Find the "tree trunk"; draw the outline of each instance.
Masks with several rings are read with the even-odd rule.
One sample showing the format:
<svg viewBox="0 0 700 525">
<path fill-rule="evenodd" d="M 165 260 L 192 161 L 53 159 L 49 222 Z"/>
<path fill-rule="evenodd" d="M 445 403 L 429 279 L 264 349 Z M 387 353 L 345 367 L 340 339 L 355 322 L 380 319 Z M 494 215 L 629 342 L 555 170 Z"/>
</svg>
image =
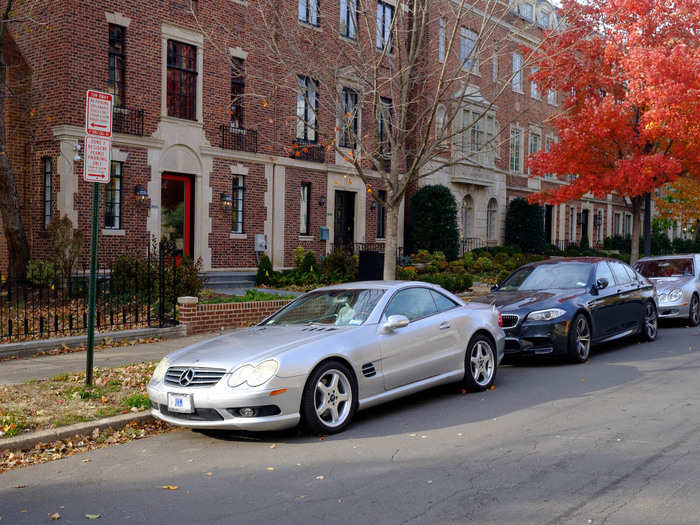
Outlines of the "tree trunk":
<svg viewBox="0 0 700 525">
<path fill-rule="evenodd" d="M 396 269 L 398 238 L 399 212 L 399 206 L 387 203 L 386 212 L 387 216 L 385 240 L 384 267 L 383 276 L 385 280 L 394 280 L 396 277 Z"/>
<path fill-rule="evenodd" d="M 29 250 L 27 240 L 20 213 L 20 205 L 14 173 L 8 157 L 6 142 L 5 103 L 4 81 L 0 91 L 0 212 L 2 219 L 9 257 L 9 278 L 14 279 L 21 279 L 25 277 L 27 263 L 29 259 Z M 5 79 L 4 60 L 0 49 L 0 79 Z"/>
<path fill-rule="evenodd" d="M 630 264 L 632 264 L 639 259 L 639 243 L 641 232 L 641 218 L 640 214 L 643 200 L 643 196 L 637 196 L 632 198 L 632 222 L 631 243 Z"/>
</svg>

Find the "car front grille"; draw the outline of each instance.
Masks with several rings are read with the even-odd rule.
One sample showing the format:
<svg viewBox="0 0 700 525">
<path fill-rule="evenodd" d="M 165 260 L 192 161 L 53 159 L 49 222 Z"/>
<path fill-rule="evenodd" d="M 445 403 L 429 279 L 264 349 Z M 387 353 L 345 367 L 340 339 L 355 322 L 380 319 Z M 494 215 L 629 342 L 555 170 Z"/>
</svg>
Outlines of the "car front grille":
<svg viewBox="0 0 700 525">
<path fill-rule="evenodd" d="M 198 367 L 174 366 L 169 368 L 166 373 L 164 381 L 166 384 L 183 387 L 196 386 L 211 386 L 217 384 L 226 372 L 226 369 Z"/>
<path fill-rule="evenodd" d="M 165 404 L 160 404 L 160 411 L 162 415 L 178 419 L 193 421 L 220 421 L 224 419 L 216 409 L 206 408 L 201 408 L 195 409 L 194 413 L 182 413 L 170 411 Z"/>
<path fill-rule="evenodd" d="M 502 314 L 503 327 L 504 329 L 511 328 L 515 327 L 518 324 L 519 320 L 519 315 L 513 314 Z"/>
</svg>

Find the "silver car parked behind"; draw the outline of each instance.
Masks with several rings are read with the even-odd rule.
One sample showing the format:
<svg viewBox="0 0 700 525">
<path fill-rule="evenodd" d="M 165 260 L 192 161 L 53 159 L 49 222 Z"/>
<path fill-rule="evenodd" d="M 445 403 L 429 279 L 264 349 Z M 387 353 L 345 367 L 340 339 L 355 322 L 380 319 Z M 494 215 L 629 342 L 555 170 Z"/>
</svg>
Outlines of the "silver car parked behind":
<svg viewBox="0 0 700 525">
<path fill-rule="evenodd" d="M 461 380 L 469 390 L 482 391 L 494 384 L 498 365 L 503 357 L 504 339 L 499 312 L 492 305 L 468 304 L 438 286 L 418 282 L 376 281 L 344 284 L 317 289 L 300 297 L 255 327 L 236 331 L 184 348 L 169 355 L 158 365 L 148 386 L 154 416 L 170 423 L 188 427 L 215 429 L 271 430 L 292 427 L 302 422 L 309 431 L 327 434 L 342 431 L 350 422 L 356 411 L 440 384 Z"/>
<path fill-rule="evenodd" d="M 637 261 L 634 266 L 635 270 L 655 284 L 657 290 L 658 312 L 660 318 L 675 318 L 686 319 L 691 326 L 697 326 L 700 322 L 700 254 L 692 254 L 688 255 L 668 255 L 643 258 Z"/>
</svg>

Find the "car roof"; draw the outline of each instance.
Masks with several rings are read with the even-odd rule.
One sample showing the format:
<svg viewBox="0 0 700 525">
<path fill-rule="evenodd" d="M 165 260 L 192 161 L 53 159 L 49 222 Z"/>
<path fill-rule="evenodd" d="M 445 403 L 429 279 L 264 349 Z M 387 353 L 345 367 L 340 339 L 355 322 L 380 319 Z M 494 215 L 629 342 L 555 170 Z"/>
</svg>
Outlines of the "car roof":
<svg viewBox="0 0 700 525">
<path fill-rule="evenodd" d="M 694 254 L 678 254 L 662 255 L 652 256 L 640 258 L 637 262 L 658 260 L 669 259 L 678 259 L 697 258 L 700 254 Z"/>
<path fill-rule="evenodd" d="M 371 288 L 387 290 L 392 289 L 398 289 L 418 285 L 435 288 L 434 284 L 418 281 L 408 281 L 392 280 L 384 281 L 376 280 L 374 281 L 364 281 L 341 283 L 318 288 L 312 291 L 334 290 L 351 289 L 364 289 Z"/>
<path fill-rule="evenodd" d="M 623 262 L 616 259 L 601 257 L 552 257 L 552 258 L 534 262 L 529 264 L 530 265 L 535 266 L 551 264 L 564 263 L 570 263 L 574 262 L 583 263 L 588 263 L 592 264 L 604 261 L 610 261 Z"/>
</svg>

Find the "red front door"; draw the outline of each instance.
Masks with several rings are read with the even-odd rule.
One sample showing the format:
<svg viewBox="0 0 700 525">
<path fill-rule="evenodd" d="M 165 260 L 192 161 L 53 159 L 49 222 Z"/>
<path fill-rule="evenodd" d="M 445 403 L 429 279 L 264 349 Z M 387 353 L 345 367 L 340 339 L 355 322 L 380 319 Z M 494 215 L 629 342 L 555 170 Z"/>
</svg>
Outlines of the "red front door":
<svg viewBox="0 0 700 525">
<path fill-rule="evenodd" d="M 162 174 L 161 199 L 161 233 L 162 237 L 175 243 L 176 255 L 180 256 L 184 255 L 192 257 L 193 252 L 193 237 L 192 233 L 193 203 L 192 180 L 190 176 L 171 174 Z"/>
</svg>

